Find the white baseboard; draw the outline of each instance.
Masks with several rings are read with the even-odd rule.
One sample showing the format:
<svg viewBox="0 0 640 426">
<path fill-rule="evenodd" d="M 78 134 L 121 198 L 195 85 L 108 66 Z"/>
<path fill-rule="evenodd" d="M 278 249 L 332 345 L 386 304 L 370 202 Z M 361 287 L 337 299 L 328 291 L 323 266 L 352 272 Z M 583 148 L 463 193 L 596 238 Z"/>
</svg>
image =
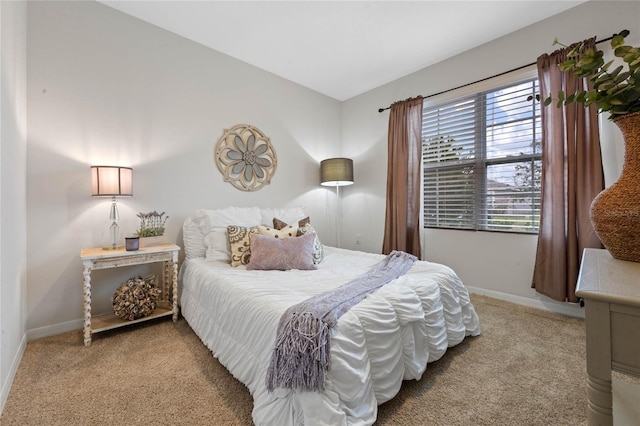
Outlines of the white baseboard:
<svg viewBox="0 0 640 426">
<path fill-rule="evenodd" d="M 2 384 L 2 388 L 0 394 L 0 414 L 4 409 L 7 400 L 16 374 L 26 348 L 28 342 L 41 338 L 47 337 L 80 329 L 83 327 L 83 320 L 81 319 L 37 328 L 28 330 L 23 336 L 18 349 L 11 364 L 10 370 L 7 376 L 7 380 Z"/>
<path fill-rule="evenodd" d="M 546 300 L 540 299 L 535 299 L 519 296 L 509 294 L 465 285 L 469 292 L 511 302 L 522 305 L 574 317 L 583 318 L 585 317 L 584 310 L 576 303 L 562 303 L 546 298 Z"/>
<path fill-rule="evenodd" d="M 40 327 L 33 329 L 27 330 L 26 336 L 28 341 L 32 341 L 40 338 L 52 336 L 80 329 L 82 329 L 84 323 L 83 319 L 77 319 L 79 320 L 74 320 L 56 324 Z"/>
<path fill-rule="evenodd" d="M 4 409 L 7 400 L 18 368 L 23 356 L 26 346 L 27 342 L 26 333 L 22 339 L 19 346 L 17 351 L 14 357 L 9 371 L 5 383 L 3 383 L 2 388 L 0 395 L 0 413 L 2 413 Z"/>
</svg>

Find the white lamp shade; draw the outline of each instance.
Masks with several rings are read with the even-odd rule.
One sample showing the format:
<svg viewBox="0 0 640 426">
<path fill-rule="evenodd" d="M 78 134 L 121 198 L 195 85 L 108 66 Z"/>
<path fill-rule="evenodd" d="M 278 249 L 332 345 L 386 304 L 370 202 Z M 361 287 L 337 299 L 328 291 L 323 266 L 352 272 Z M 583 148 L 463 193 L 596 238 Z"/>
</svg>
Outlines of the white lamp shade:
<svg viewBox="0 0 640 426">
<path fill-rule="evenodd" d="M 332 158 L 321 161 L 320 166 L 320 177 L 321 185 L 326 186 L 342 186 L 351 185 L 354 183 L 353 172 L 353 160 L 346 158 Z"/>
<path fill-rule="evenodd" d="M 91 192 L 92 196 L 133 196 L 132 185 L 132 168 L 115 166 L 91 166 Z"/>
</svg>

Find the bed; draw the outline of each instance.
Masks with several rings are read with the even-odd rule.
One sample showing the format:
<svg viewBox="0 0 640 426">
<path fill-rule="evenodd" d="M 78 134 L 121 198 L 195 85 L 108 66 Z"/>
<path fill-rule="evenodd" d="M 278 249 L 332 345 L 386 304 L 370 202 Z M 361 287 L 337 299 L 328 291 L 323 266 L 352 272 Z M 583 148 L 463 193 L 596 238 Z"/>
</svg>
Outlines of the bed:
<svg viewBox="0 0 640 426">
<path fill-rule="evenodd" d="M 427 368 L 427 364 L 441 358 L 448 348 L 458 344 L 466 337 L 480 335 L 479 320 L 461 281 L 451 269 L 443 265 L 417 260 L 408 272 L 383 286 L 347 311 L 331 331 L 330 367 L 326 374 L 324 390 L 312 392 L 278 388 L 269 393 L 265 381 L 280 319 L 287 308 L 319 293 L 329 291 L 368 271 L 385 256 L 319 245 L 316 233 L 313 250 L 321 250 L 320 256 L 313 257 L 313 267 L 307 270 L 250 270 L 246 265 L 232 266 L 237 248 L 230 242 L 231 226 L 254 228 L 258 223 L 269 228 L 274 218 L 294 229 L 298 225 L 310 228 L 302 208 L 285 209 L 231 208 L 215 210 L 199 210 L 183 224 L 183 236 L 186 256 L 180 270 L 181 286 L 181 312 L 195 333 L 232 375 L 247 386 L 254 400 L 253 417 L 255 425 L 369 425 L 375 422 L 378 406 L 394 397 L 400 389 L 403 380 L 419 380 Z"/>
</svg>

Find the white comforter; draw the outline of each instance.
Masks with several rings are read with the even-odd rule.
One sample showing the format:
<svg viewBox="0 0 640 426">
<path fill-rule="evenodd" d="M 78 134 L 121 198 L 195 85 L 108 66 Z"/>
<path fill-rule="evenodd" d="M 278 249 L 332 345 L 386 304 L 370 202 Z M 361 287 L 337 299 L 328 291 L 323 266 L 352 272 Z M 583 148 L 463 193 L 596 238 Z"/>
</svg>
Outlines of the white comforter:
<svg viewBox="0 0 640 426">
<path fill-rule="evenodd" d="M 233 268 L 222 262 L 211 262 L 201 258 L 185 260 L 181 270 L 181 312 L 194 331 L 227 369 L 249 389 L 254 399 L 253 419 L 256 425 L 371 425 L 376 419 L 377 405 L 386 402 L 398 393 L 403 379 L 420 379 L 429 362 L 439 359 L 449 347 L 460 343 L 466 335 L 480 335 L 479 321 L 466 289 L 452 270 L 442 265 L 423 261 L 417 262 L 407 274 L 384 286 L 343 315 L 331 335 L 331 361 L 324 392 L 302 392 L 280 389 L 270 393 L 266 390 L 265 379 L 280 317 L 287 308 L 313 295 L 336 287 L 365 272 L 382 259 L 382 255 L 325 247 L 325 258 L 316 271 L 247 271 L 243 268 Z"/>
</svg>

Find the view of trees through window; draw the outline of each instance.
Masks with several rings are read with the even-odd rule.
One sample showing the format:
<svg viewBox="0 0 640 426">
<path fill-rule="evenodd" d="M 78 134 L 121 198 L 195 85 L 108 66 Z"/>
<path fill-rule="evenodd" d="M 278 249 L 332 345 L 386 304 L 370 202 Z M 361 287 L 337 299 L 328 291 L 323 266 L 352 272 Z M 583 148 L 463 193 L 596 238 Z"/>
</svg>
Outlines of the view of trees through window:
<svg viewBox="0 0 640 426">
<path fill-rule="evenodd" d="M 424 227 L 431 227 L 533 233 L 537 233 L 539 220 L 540 200 L 541 153 L 540 104 L 526 98 L 539 92 L 537 78 L 433 106 L 425 106 L 423 113 L 422 136 L 424 175 Z"/>
</svg>

